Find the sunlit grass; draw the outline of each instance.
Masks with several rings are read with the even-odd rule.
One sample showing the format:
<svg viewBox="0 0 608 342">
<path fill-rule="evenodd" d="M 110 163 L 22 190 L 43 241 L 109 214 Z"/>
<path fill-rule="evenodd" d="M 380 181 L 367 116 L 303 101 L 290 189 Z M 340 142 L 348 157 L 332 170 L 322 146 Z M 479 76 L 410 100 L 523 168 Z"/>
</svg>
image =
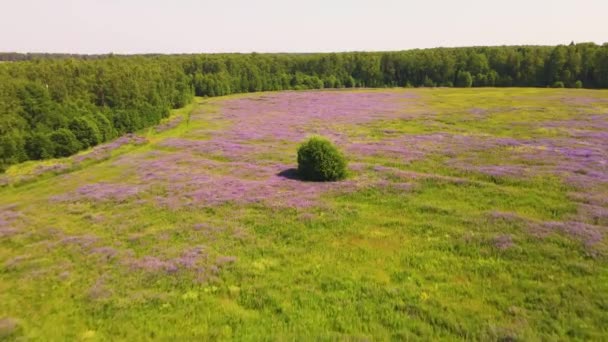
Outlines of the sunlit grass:
<svg viewBox="0 0 608 342">
<path fill-rule="evenodd" d="M 311 339 L 446 340 L 604 340 L 608 334 L 608 277 L 606 239 L 592 248 L 564 232 L 545 233 L 537 228 L 544 222 L 572 220 L 582 205 L 569 196 L 577 189 L 560 176 L 533 175 L 529 177 L 492 176 L 482 172 L 454 167 L 449 163 L 465 159 L 473 165 L 524 163 L 511 155 L 520 147 L 498 147 L 483 151 L 435 150 L 408 162 L 386 155 L 348 155 L 350 161 L 365 166 L 352 172 L 350 179 L 387 177 L 388 186 L 367 185 L 346 193 L 326 192 L 313 207 L 288 207 L 254 203 L 227 203 L 201 207 L 165 207 L 154 201 L 166 194 L 166 184 L 150 184 L 150 189 L 124 201 L 55 201 L 51 198 L 97 182 L 141 184 L 140 176 L 128 165 L 118 162 L 150 153 L 169 154 L 175 150 L 157 146 L 165 138 L 207 140 L 233 124 L 221 116 L 223 101 L 245 97 L 256 98 L 265 94 L 249 94 L 197 100 L 197 104 L 174 112 L 169 120 L 179 116 L 186 117 L 177 127 L 158 133 L 152 128 L 139 133 L 150 141 L 140 146 L 127 145 L 114 152 L 109 159 L 88 163 L 59 175 L 50 174 L 0 188 L 0 209 L 13 204 L 22 215 L 14 221 L 20 234 L 0 237 L 0 318 L 16 319 L 18 327 L 5 333 L 8 339 L 55 340 L 169 340 L 307 340 Z M 331 127 L 354 140 L 381 141 L 386 138 L 444 133 L 494 138 L 538 139 L 568 137 L 568 130 L 540 128 L 538 123 L 571 119 L 580 115 L 607 114 L 608 104 L 580 106 L 554 100 L 566 96 L 608 96 L 605 91 L 530 89 L 405 89 L 417 95 L 416 104 L 405 104 L 402 113 L 416 112 L 415 117 Z M 137 269 L 132 262 L 151 255 L 163 261 L 175 259 L 196 245 L 205 249 L 205 278 L 186 267 L 173 272 Z M 260 139 L 250 144 L 275 148 L 276 154 L 264 149 L 243 159 L 295 165 L 296 142 Z M 32 173 L 37 166 L 63 160 L 14 165 L 7 172 L 10 178 Z M 385 176 L 373 171 L 377 165 L 406 173 Z M 504 236 L 508 248 L 502 248 L 497 241 Z M 205 156 L 219 162 L 229 159 Z M 228 172 L 220 166 L 214 173 Z M 406 146 L 414 151 L 424 146 Z M 111 247 L 115 256 L 101 247 Z"/>
</svg>

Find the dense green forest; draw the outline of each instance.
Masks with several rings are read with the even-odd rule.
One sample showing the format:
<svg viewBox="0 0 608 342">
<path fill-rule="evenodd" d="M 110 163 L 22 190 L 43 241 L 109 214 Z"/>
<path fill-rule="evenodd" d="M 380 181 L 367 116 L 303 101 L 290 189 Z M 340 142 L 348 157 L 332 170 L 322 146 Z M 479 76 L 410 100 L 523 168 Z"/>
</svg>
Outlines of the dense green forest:
<svg viewBox="0 0 608 342">
<path fill-rule="evenodd" d="M 256 54 L 147 55 L 143 56 L 35 54 L 0 53 L 0 164 L 0 169 L 22 161 L 67 156 L 123 134 L 156 124 L 169 113 L 170 108 L 178 108 L 190 102 L 194 96 L 218 96 L 236 93 L 274 90 L 366 87 L 510 87 L 567 87 L 608 88 L 608 43 L 601 46 L 590 43 L 555 46 L 442 48 L 393 52 L 361 52 L 318 54 Z"/>
</svg>

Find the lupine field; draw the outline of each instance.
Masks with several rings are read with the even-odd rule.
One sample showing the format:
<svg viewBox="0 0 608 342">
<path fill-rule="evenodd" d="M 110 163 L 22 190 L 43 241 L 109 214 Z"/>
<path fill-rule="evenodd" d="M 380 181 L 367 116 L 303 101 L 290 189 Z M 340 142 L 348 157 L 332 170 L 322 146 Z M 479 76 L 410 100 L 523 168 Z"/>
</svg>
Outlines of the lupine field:
<svg viewBox="0 0 608 342">
<path fill-rule="evenodd" d="M 71 157 L 12 165 L 0 179 L 0 339 L 17 340 L 343 340 L 608 340 L 608 151 L 608 90 L 487 88 L 482 89 L 379 89 L 271 92 L 196 99 L 193 105 L 175 111 L 161 125 L 130 134 Z M 326 183 L 306 182 L 297 179 L 296 149 L 310 135 L 324 135 L 343 151 L 349 161 L 347 180 Z"/>
</svg>

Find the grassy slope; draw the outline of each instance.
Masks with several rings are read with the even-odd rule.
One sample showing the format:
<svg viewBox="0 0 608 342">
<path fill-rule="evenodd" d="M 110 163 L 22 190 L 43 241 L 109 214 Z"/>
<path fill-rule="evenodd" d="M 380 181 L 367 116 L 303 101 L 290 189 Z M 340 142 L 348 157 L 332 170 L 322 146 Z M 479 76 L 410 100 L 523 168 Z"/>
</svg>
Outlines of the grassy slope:
<svg viewBox="0 0 608 342">
<path fill-rule="evenodd" d="M 396 339 L 498 339 L 508 337 L 527 339 L 608 339 L 608 271 L 604 240 L 592 256 L 579 240 L 559 233 L 538 238 L 524 222 L 490 218 L 493 211 L 513 213 L 532 221 L 563 220 L 578 209 L 568 195 L 571 188 L 557 177 L 497 178 L 450 168 L 441 151 L 407 164 L 382 156 L 368 157 L 367 162 L 441 177 L 416 179 L 413 191 L 370 187 L 350 194 L 323 196 L 323 206 L 302 209 L 230 204 L 201 209 L 167 209 L 133 200 L 122 203 L 80 201 L 66 204 L 49 201 L 49 197 L 68 192 L 83 184 L 100 181 L 135 181 L 132 171 L 114 163 L 117 157 L 163 149 L 154 144 L 169 136 L 205 139 L 204 130 L 222 130 L 228 123 L 193 120 L 164 133 L 146 132 L 149 145 L 123 147 L 110 159 L 80 167 L 64 175 L 42 177 L 20 185 L 0 189 L 0 207 L 15 204 L 23 216 L 16 222 L 24 233 L 0 238 L 0 318 L 6 317 L 2 334 L 48 340 L 84 338 L 142 340 L 150 338 L 290 339 L 303 336 Z M 608 97 L 607 91 L 524 89 L 493 89 L 473 90 L 413 90 L 423 98 L 422 109 L 436 113 L 435 119 L 391 120 L 335 128 L 348 134 L 382 138 L 388 131 L 407 134 L 449 132 L 520 138 L 558 136 L 564 132 L 533 128 L 525 123 L 573 117 L 579 108 L 552 100 L 556 96 Z M 138 255 L 160 254 L 173 256 L 190 246 L 205 245 L 212 256 L 236 256 L 238 261 L 224 267 L 215 280 L 200 282 L 188 271 L 175 274 L 134 272 L 111 257 L 89 252 L 87 245 L 63 243 L 66 235 L 96 235 L 95 246 L 109 246 Z M 197 112 L 219 116 L 222 97 L 201 101 Z M 491 116 L 478 120 L 467 119 L 470 107 L 496 110 Z M 495 247 L 493 238 L 509 233 L 515 246 L 504 250 Z M 200 222 L 222 228 L 205 234 L 191 227 Z M 276 158 L 289 161 L 296 146 L 289 146 Z M 8 171 L 14 176 L 32 166 L 24 165 Z M 501 159 L 492 153 L 475 158 Z M 516 106 L 515 113 L 501 109 Z M 455 182 L 446 177 L 469 180 Z"/>
</svg>

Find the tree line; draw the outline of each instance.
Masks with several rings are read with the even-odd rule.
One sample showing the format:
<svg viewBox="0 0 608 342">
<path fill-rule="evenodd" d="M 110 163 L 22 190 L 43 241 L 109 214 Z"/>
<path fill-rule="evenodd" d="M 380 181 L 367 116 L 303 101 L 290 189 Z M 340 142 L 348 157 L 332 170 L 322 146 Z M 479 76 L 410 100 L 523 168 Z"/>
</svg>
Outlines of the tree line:
<svg viewBox="0 0 608 342">
<path fill-rule="evenodd" d="M 583 43 L 557 46 L 525 46 L 442 48 L 388 52 L 369 52 L 290 54 L 256 54 L 145 55 L 131 56 L 107 55 L 17 54 L 12 52 L 0 55 L 0 102 L 0 169 L 21 161 L 67 156 L 123 134 L 156 124 L 169 114 L 169 110 L 189 103 L 193 96 L 218 96 L 245 92 L 332 88 L 377 87 L 542 87 L 608 88 L 608 44 Z"/>
<path fill-rule="evenodd" d="M 67 156 L 109 140 L 126 133 L 132 132 L 158 123 L 162 118 L 167 117 L 171 108 L 179 108 L 190 102 L 193 96 L 191 80 L 185 73 L 180 64 L 166 58 L 117 58 L 110 57 L 95 60 L 71 59 L 42 59 L 25 62 L 0 63 L 0 167 L 23 161 Z"/>
</svg>

